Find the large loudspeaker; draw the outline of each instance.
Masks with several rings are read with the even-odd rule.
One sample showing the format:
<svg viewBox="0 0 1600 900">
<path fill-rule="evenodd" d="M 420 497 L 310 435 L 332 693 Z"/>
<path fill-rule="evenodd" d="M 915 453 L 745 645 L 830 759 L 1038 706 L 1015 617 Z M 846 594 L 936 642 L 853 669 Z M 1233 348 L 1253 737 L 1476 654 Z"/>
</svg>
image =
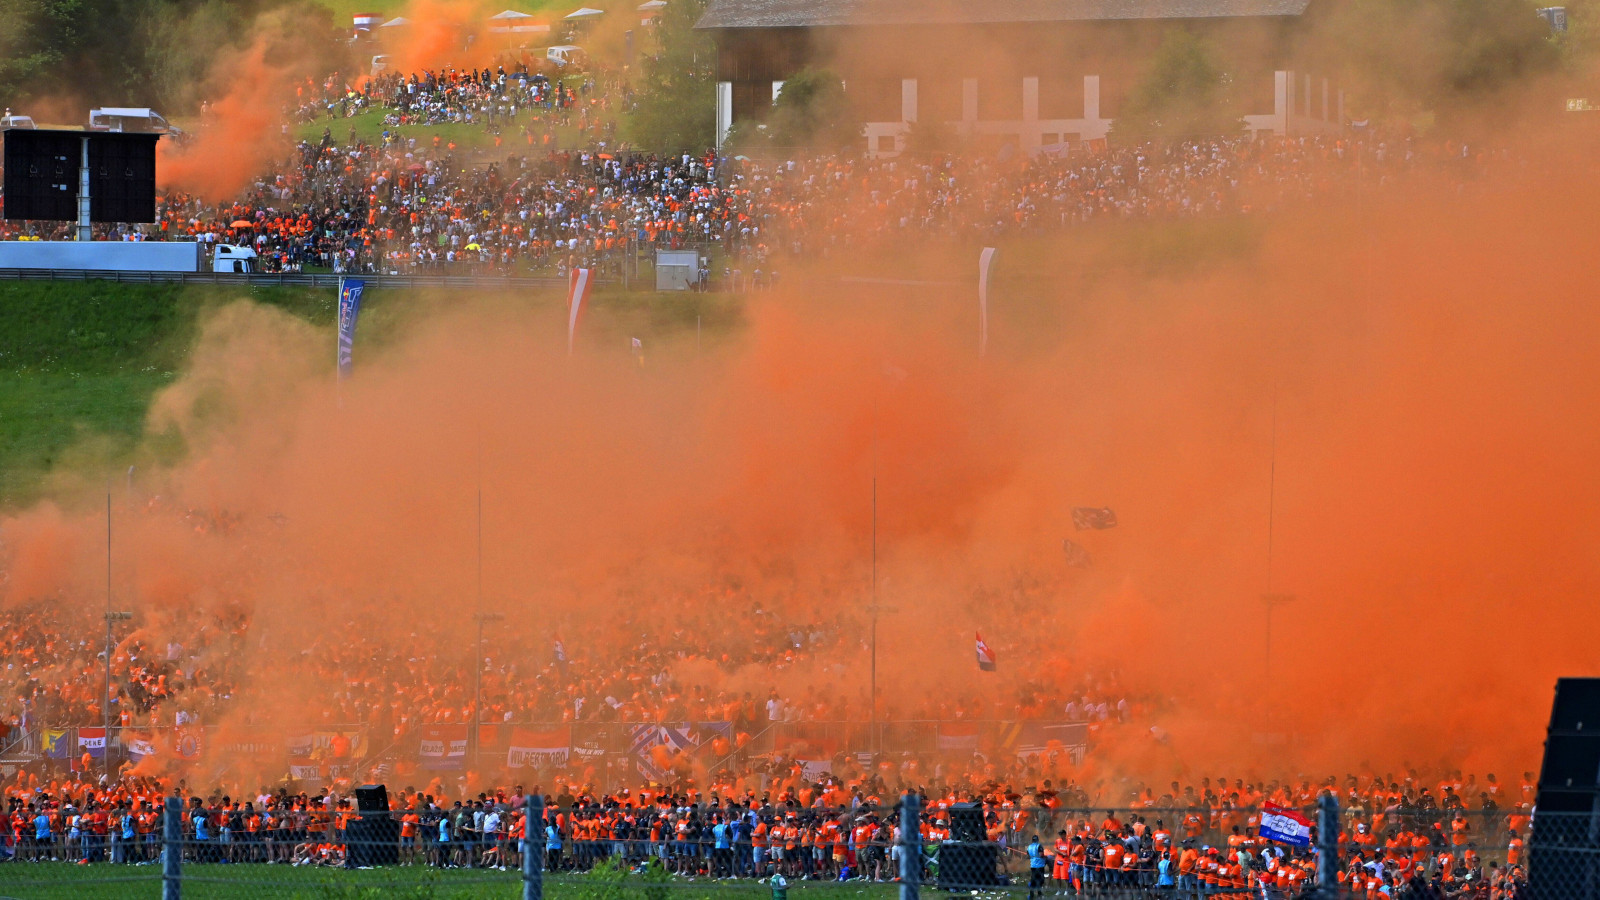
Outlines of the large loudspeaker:
<svg viewBox="0 0 1600 900">
<path fill-rule="evenodd" d="M 348 854 L 348 864 L 353 867 L 388 865 L 397 864 L 400 827 L 399 822 L 387 811 L 370 814 L 362 814 L 361 818 L 353 819 L 348 823 L 346 835 Z"/>
<path fill-rule="evenodd" d="M 82 133 L 55 130 L 9 129 L 4 132 L 4 218 L 8 220 L 28 219 L 68 221 L 77 220 L 77 199 L 82 151 Z"/>
<path fill-rule="evenodd" d="M 949 807 L 951 839 L 958 842 L 971 843 L 981 842 L 987 840 L 982 806 L 975 803 L 957 803 Z"/>
<path fill-rule="evenodd" d="M 84 138 L 88 139 L 90 222 L 154 223 L 155 217 L 157 134 L 94 132 L 36 129 L 9 129 L 5 131 L 4 164 L 5 220 L 76 221 Z"/>
<path fill-rule="evenodd" d="M 1570 678 L 1558 680 L 1539 781 L 1532 831 L 1528 839 L 1530 896 L 1543 900 L 1600 897 L 1600 678 Z"/>
<path fill-rule="evenodd" d="M 999 874 L 999 845 L 991 843 L 962 844 L 951 843 L 941 846 L 938 852 L 938 889 L 943 890 L 967 891 L 992 888 L 1002 883 Z"/>
<path fill-rule="evenodd" d="M 362 815 L 378 812 L 386 812 L 390 809 L 385 785 L 368 784 L 360 786 L 355 789 L 358 813 Z"/>
<path fill-rule="evenodd" d="M 159 135 L 136 133 L 102 133 L 91 135 L 89 145 L 90 187 L 90 220 L 96 223 L 153 223 L 155 219 L 156 175 L 156 145 Z"/>
</svg>

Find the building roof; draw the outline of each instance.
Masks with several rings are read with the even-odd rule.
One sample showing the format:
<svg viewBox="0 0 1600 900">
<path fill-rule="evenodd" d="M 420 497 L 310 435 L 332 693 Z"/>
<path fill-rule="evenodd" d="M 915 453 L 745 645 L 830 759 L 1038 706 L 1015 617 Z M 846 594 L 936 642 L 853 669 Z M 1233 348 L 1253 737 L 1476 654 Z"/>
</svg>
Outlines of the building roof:
<svg viewBox="0 0 1600 900">
<path fill-rule="evenodd" d="M 1186 19 L 1299 16 L 1304 13 L 1311 0 L 712 0 L 698 28 L 812 27 L 847 25 L 944 25 L 1153 19 Z"/>
</svg>

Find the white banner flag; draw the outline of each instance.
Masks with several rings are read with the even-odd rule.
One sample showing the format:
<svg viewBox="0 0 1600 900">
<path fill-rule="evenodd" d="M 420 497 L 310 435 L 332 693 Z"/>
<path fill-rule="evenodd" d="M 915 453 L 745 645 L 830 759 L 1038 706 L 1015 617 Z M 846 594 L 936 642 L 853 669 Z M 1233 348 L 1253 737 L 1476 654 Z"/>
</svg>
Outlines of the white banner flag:
<svg viewBox="0 0 1600 900">
<path fill-rule="evenodd" d="M 995 247 L 983 248 L 980 255 L 978 292 L 979 306 L 979 342 L 980 358 L 986 354 L 988 335 L 988 291 L 992 266 L 998 251 Z"/>
</svg>

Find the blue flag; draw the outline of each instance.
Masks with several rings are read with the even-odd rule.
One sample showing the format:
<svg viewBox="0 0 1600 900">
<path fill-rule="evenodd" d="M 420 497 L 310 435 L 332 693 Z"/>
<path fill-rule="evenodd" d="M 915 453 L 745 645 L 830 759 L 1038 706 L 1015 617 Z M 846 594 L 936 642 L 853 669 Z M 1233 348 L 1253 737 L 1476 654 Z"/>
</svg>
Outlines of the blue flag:
<svg viewBox="0 0 1600 900">
<path fill-rule="evenodd" d="M 72 750 L 68 740 L 68 728 L 44 728 L 40 737 L 45 757 L 55 759 L 65 759 L 70 758 Z"/>
<path fill-rule="evenodd" d="M 358 279 L 341 279 L 338 305 L 338 349 L 337 364 L 340 377 L 347 377 L 352 367 L 352 356 L 353 344 L 365 282 Z"/>
</svg>

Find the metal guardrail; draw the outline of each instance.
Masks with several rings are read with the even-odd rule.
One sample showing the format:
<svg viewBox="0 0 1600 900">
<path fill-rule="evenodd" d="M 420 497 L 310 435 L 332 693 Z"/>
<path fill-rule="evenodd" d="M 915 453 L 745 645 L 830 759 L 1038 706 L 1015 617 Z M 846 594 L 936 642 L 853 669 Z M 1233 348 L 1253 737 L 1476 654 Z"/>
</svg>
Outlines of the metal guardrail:
<svg viewBox="0 0 1600 900">
<path fill-rule="evenodd" d="M 337 287 L 342 276 L 331 273 L 240 273 L 36 269 L 0 269 L 0 280 L 55 281 L 105 280 L 131 284 L 202 284 L 248 286 Z M 566 288 L 566 279 L 553 276 L 547 277 L 351 274 L 374 288 Z M 612 282 L 608 279 L 600 279 L 596 283 L 604 287 Z"/>
</svg>

